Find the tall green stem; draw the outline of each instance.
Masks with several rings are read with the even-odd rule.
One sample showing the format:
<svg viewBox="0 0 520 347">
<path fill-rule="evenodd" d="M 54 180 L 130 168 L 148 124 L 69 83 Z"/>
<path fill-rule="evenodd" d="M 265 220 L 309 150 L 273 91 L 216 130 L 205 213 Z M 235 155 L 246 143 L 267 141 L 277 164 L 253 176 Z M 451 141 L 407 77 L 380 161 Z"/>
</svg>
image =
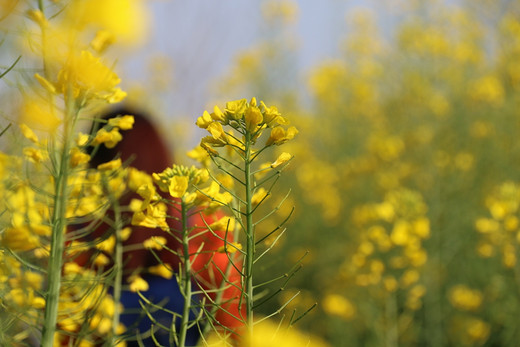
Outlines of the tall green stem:
<svg viewBox="0 0 520 347">
<path fill-rule="evenodd" d="M 254 303 L 253 294 L 253 267 L 255 248 L 254 228 L 252 214 L 253 208 L 252 204 L 253 186 L 253 182 L 251 172 L 251 133 L 247 130 L 245 137 L 245 172 L 246 216 L 246 233 L 247 243 L 245 259 L 245 287 L 246 293 L 246 322 L 249 334 L 252 335 L 253 331 L 253 307 Z"/>
<path fill-rule="evenodd" d="M 73 97 L 71 88 L 69 88 L 66 100 L 66 113 L 64 119 L 63 130 L 64 128 L 63 146 L 59 155 L 55 172 L 55 184 L 54 207 L 51 219 L 52 231 L 50 250 L 50 257 L 48 267 L 48 290 L 46 298 L 46 302 L 44 318 L 44 324 L 42 332 L 42 347 L 53 347 L 54 336 L 57 321 L 61 282 L 61 271 L 63 262 L 63 258 L 66 226 L 67 228 L 66 211 L 69 192 L 68 186 L 69 168 L 69 151 L 71 134 L 75 121 L 76 114 L 75 105 L 75 101 Z"/>
<path fill-rule="evenodd" d="M 190 312 L 192 299 L 191 276 L 191 266 L 189 250 L 189 230 L 187 222 L 187 209 L 185 203 L 181 202 L 182 237 L 183 251 L 183 272 L 181 282 L 182 287 L 181 291 L 184 297 L 184 305 L 179 334 L 179 347 L 185 347 L 187 333 L 190 320 L 189 316 Z M 175 324 L 175 320 L 173 320 L 171 325 Z M 174 328 L 172 325 L 172 332 Z"/>
<path fill-rule="evenodd" d="M 123 227 L 123 223 L 121 217 L 121 213 L 119 204 L 113 193 L 109 192 L 111 204 L 114 211 L 114 224 L 116 243 L 115 243 L 114 266 L 113 271 L 115 272 L 113 289 L 114 311 L 112 322 L 112 330 L 110 338 L 105 343 L 106 346 L 115 346 L 117 337 L 117 328 L 120 322 L 120 305 L 122 288 L 123 266 L 123 247 L 121 235 L 121 231 Z"/>
</svg>

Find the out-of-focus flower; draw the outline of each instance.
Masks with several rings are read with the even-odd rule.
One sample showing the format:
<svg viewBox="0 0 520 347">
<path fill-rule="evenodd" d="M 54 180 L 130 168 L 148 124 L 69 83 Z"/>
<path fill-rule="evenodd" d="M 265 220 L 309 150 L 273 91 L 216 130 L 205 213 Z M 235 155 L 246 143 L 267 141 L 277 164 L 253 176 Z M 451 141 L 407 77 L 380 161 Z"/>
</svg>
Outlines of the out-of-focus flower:
<svg viewBox="0 0 520 347">
<path fill-rule="evenodd" d="M 120 158 L 98 165 L 97 169 L 101 171 L 115 170 L 121 167 L 122 165 L 121 159 Z"/>
<path fill-rule="evenodd" d="M 33 129 L 49 133 L 54 132 L 61 122 L 57 116 L 57 112 L 50 103 L 46 100 L 36 96 L 31 96 L 27 95 L 24 99 L 22 104 L 20 116 L 20 122 L 27 125 Z"/>
<path fill-rule="evenodd" d="M 82 53 L 73 55 L 67 62 L 58 74 L 58 80 L 56 86 L 59 92 L 66 94 L 69 87 L 73 89 L 75 98 L 81 94 L 87 96 L 94 96 L 98 98 L 104 99 L 111 103 L 115 103 L 120 101 L 127 95 L 116 86 L 121 82 L 118 75 L 101 62 L 100 58 L 96 57 L 88 51 L 80 51 Z"/>
<path fill-rule="evenodd" d="M 102 129 L 99 129 L 94 138 L 92 141 L 91 145 L 94 146 L 104 143 L 107 148 L 113 148 L 122 140 L 122 136 L 120 133 L 118 128 L 113 128 L 109 131 L 108 131 L 104 128 L 100 128 Z"/>
<path fill-rule="evenodd" d="M 337 294 L 329 294 L 324 298 L 323 303 L 323 308 L 326 313 L 337 316 L 341 317 L 348 320 L 352 319 L 355 315 L 356 311 L 355 307 L 349 300 L 342 296 Z"/>
<path fill-rule="evenodd" d="M 448 299 L 449 297 L 450 302 L 455 308 L 466 311 L 475 311 L 481 306 L 483 299 L 482 293 L 478 290 L 471 289 L 464 285 L 456 285 L 449 290 Z"/>
<path fill-rule="evenodd" d="M 134 122 L 134 117 L 131 115 L 124 115 L 124 116 L 112 118 L 108 120 L 108 124 L 111 126 L 120 128 L 122 130 L 128 130 L 132 129 Z"/>
<path fill-rule="evenodd" d="M 132 276 L 129 278 L 130 284 L 130 291 L 135 292 L 139 292 L 137 291 L 143 292 L 148 290 L 149 289 L 149 285 L 148 284 L 142 277 L 138 276 Z"/>
<path fill-rule="evenodd" d="M 277 167 L 286 163 L 290 160 L 291 160 L 293 156 L 289 153 L 285 152 L 282 152 L 278 157 L 275 162 L 271 163 L 270 166 L 272 168 L 277 168 Z"/>
<path fill-rule="evenodd" d="M 217 252 L 222 253 L 227 253 L 231 254 L 236 252 L 242 249 L 242 245 L 240 243 L 234 242 L 232 242 L 218 248 L 217 251 Z"/>
</svg>

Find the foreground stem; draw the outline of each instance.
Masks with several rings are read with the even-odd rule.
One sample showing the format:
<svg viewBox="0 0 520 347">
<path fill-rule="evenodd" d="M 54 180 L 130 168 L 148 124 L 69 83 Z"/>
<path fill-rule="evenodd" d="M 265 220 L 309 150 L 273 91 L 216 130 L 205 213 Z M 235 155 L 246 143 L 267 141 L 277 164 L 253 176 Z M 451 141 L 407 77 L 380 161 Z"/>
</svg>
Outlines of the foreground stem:
<svg viewBox="0 0 520 347">
<path fill-rule="evenodd" d="M 249 335 L 253 335 L 253 308 L 254 304 L 253 293 L 253 267 L 255 247 L 254 228 L 252 214 L 253 209 L 252 205 L 253 185 L 251 171 L 251 135 L 249 131 L 245 135 L 245 174 L 246 214 L 246 234 L 247 242 L 245 260 L 245 265 L 246 315 L 246 323 Z"/>
<path fill-rule="evenodd" d="M 46 302 L 44 318 L 44 324 L 42 332 L 42 347 L 53 347 L 54 335 L 56 328 L 61 282 L 65 237 L 66 228 L 67 226 L 66 213 L 69 191 L 67 184 L 70 172 L 69 161 L 69 157 L 70 139 L 76 116 L 73 94 L 70 88 L 66 100 L 66 113 L 64 119 L 64 137 L 63 146 L 59 155 L 55 172 L 55 184 L 54 207 L 53 213 L 51 218 L 52 234 L 50 248 L 50 257 L 48 267 L 48 290 L 46 298 Z"/>
<path fill-rule="evenodd" d="M 191 266 L 189 250 L 189 231 L 187 221 L 187 209 L 185 203 L 181 202 L 182 237 L 183 251 L 183 272 L 181 282 L 181 288 L 184 298 L 184 305 L 179 334 L 179 347 L 184 347 L 186 342 L 186 338 L 190 320 L 190 311 L 192 299 L 191 276 Z M 171 323 L 175 325 L 175 320 Z"/>
</svg>

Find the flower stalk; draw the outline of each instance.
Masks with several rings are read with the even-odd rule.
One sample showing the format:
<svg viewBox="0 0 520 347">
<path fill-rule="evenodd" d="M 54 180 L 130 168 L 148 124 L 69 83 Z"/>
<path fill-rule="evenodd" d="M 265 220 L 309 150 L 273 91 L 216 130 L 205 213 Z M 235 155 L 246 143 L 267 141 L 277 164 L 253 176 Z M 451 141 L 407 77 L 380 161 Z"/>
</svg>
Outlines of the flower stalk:
<svg viewBox="0 0 520 347">
<path fill-rule="evenodd" d="M 253 310 L 254 305 L 253 278 L 253 267 L 255 252 L 255 239 L 253 219 L 253 206 L 252 202 L 253 194 L 253 177 L 251 173 L 251 166 L 252 162 L 251 157 L 251 133 L 246 130 L 245 139 L 245 153 L 244 164 L 245 162 L 244 172 L 246 212 L 245 211 L 246 221 L 246 230 L 245 230 L 247 241 L 246 245 L 245 264 L 246 316 L 246 320 L 248 329 L 248 333 L 252 336 L 253 332 L 253 323 L 254 319 Z"/>
<path fill-rule="evenodd" d="M 190 230 L 187 223 L 188 219 L 187 213 L 188 209 L 185 202 L 181 198 L 181 210 L 182 232 L 183 260 L 182 264 L 183 270 L 181 281 L 181 289 L 184 299 L 184 304 L 179 333 L 179 347 L 185 347 L 186 339 L 190 321 L 190 312 L 192 300 L 191 267 L 189 248 L 189 236 Z M 171 332 L 175 331 L 174 327 L 172 326 Z M 175 324 L 175 320 L 172 320 L 172 325 Z"/>
<path fill-rule="evenodd" d="M 68 179 L 70 172 L 70 157 L 69 152 L 71 144 L 71 138 L 73 133 L 77 112 L 74 99 L 72 93 L 72 88 L 68 87 L 66 98 L 66 113 L 64 119 L 63 132 L 64 130 L 63 143 L 55 171 L 55 181 L 54 208 L 51 219 L 52 231 L 49 263 L 47 272 L 48 280 L 48 291 L 46 297 L 46 301 L 44 317 L 44 324 L 42 332 L 42 347 L 53 346 L 57 320 L 62 274 L 63 259 L 65 239 L 65 234 L 67 227 L 66 212 L 69 194 Z"/>
</svg>

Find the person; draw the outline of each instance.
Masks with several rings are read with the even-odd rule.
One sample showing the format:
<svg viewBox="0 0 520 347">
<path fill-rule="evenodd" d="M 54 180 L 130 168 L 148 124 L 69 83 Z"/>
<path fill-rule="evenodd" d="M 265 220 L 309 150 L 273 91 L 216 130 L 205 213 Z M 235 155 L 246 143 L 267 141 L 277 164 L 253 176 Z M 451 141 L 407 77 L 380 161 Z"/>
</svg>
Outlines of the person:
<svg viewBox="0 0 520 347">
<path fill-rule="evenodd" d="M 177 240 L 160 229 L 151 229 L 133 225 L 130 237 L 123 242 L 124 249 L 132 249 L 123 253 L 123 283 L 128 283 L 129 277 L 138 272 L 149 285 L 149 289 L 142 293 L 147 299 L 165 309 L 153 312 L 154 320 L 169 328 L 173 317 L 167 310 L 180 313 L 184 306 L 184 299 L 179 289 L 175 275 L 170 279 L 146 272 L 149 268 L 158 265 L 159 261 L 151 251 L 142 247 L 143 242 L 153 236 L 167 237 L 166 248 L 156 252 L 161 261 L 171 269 L 179 269 L 179 258 L 167 249 L 177 250 L 180 246 Z M 240 284 L 239 269 L 234 266 L 229 266 L 228 254 L 215 252 L 224 244 L 225 233 L 217 231 L 218 236 L 209 232 L 201 234 L 199 229 L 196 236 L 190 242 L 189 248 L 191 254 L 198 251 L 202 252 L 194 258 L 192 264 L 193 274 L 198 280 L 197 285 L 210 292 L 223 284 L 223 273 L 229 270 L 227 279 L 236 285 L 226 285 L 221 298 L 221 306 L 216 312 L 213 324 L 232 334 L 236 338 L 242 324 L 239 318 L 243 312 L 239 306 Z M 134 116 L 133 129 L 121 131 L 123 138 L 113 149 L 100 145 L 94 153 L 89 164 L 94 167 L 118 157 L 125 163 L 149 174 L 161 172 L 173 164 L 173 157 L 160 133 L 158 128 L 146 114 L 127 108 L 121 108 L 105 114 L 101 118 L 105 120 L 119 116 L 128 115 Z M 127 328 L 127 333 L 135 336 L 135 341 L 127 340 L 127 346 L 140 346 L 138 339 L 146 346 L 156 346 L 149 332 L 153 322 L 143 312 L 138 294 L 130 291 L 122 291 L 121 300 L 124 310 L 120 319 Z M 218 219 L 221 215 L 208 215 L 194 214 L 189 221 L 190 226 L 205 227 Z M 200 337 L 201 327 L 194 326 L 188 332 L 186 346 L 195 346 Z M 169 345 L 169 331 L 159 328 L 153 335 L 161 345 Z M 132 198 L 136 198 L 136 194 L 126 194 L 120 201 L 121 206 L 127 205 Z M 180 230 L 180 221 L 170 218 L 169 223 L 172 230 Z M 107 230 L 108 225 L 103 225 L 94 232 L 95 238 Z M 173 207 L 168 213 L 174 216 L 179 214 Z M 212 300 L 216 299 L 216 292 L 210 294 Z M 200 295 L 195 300 L 204 300 Z M 192 312 L 192 319 L 197 312 Z"/>
</svg>

